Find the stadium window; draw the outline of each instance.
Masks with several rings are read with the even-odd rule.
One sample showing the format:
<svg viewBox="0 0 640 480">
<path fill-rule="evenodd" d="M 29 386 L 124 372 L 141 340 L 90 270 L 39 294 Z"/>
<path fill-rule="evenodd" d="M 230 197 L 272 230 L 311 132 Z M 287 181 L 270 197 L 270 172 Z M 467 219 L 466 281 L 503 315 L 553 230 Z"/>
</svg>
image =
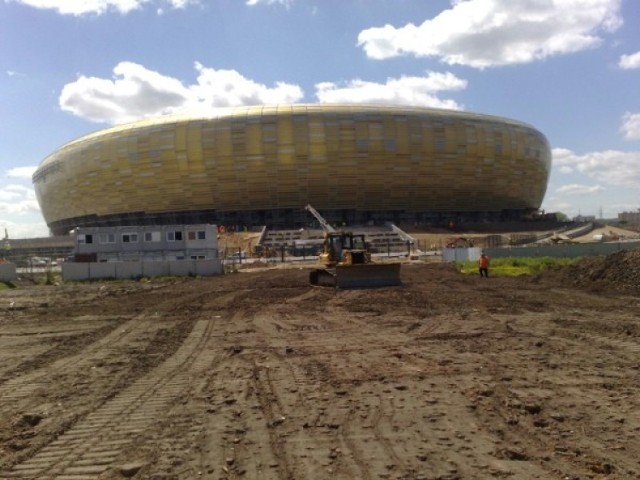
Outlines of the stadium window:
<svg viewBox="0 0 640 480">
<path fill-rule="evenodd" d="M 205 240 L 206 238 L 206 232 L 204 231 L 197 231 L 197 236 L 198 240 Z"/>
<path fill-rule="evenodd" d="M 188 231 L 187 234 L 187 239 L 191 241 L 196 240 L 196 232 L 194 231 Z"/>
<path fill-rule="evenodd" d="M 125 243 L 134 243 L 138 241 L 138 237 L 137 233 L 124 233 L 126 234 L 122 234 L 122 242 Z"/>
</svg>

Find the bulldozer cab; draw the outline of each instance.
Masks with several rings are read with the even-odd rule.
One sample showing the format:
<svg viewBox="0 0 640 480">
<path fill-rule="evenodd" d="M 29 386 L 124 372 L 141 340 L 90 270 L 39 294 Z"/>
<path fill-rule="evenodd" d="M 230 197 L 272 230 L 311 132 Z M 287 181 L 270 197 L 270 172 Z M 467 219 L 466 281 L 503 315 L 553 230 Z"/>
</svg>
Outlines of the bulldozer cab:
<svg viewBox="0 0 640 480">
<path fill-rule="evenodd" d="M 366 252 L 366 245 L 364 235 L 355 235 L 349 232 L 332 232 L 327 234 L 325 241 L 325 250 L 333 262 L 337 263 L 358 264 L 367 263 L 368 259 Z"/>
</svg>

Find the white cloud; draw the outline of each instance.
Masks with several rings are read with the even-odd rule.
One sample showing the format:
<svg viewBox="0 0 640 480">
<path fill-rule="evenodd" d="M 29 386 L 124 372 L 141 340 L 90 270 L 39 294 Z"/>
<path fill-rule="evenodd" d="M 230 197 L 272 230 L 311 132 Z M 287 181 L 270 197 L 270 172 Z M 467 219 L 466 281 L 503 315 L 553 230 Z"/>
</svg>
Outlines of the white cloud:
<svg viewBox="0 0 640 480">
<path fill-rule="evenodd" d="M 403 76 L 399 78 L 388 78 L 385 84 L 360 80 L 352 80 L 341 86 L 331 82 L 316 83 L 316 96 L 321 103 L 365 103 L 398 104 L 416 106 L 443 108 L 459 110 L 463 107 L 452 100 L 439 98 L 437 94 L 443 91 L 460 90 L 466 88 L 467 84 L 466 80 L 461 79 L 450 73 L 428 72 L 426 77 Z"/>
<path fill-rule="evenodd" d="M 193 85 L 185 85 L 179 80 L 148 69 L 141 65 L 130 62 L 121 62 L 114 69 L 114 79 L 81 76 L 75 81 L 64 86 L 59 98 L 60 108 L 80 117 L 94 121 L 115 124 L 168 114 L 184 113 L 205 115 L 215 113 L 216 109 L 227 107 L 298 102 L 305 96 L 298 85 L 281 82 L 268 86 L 247 78 L 234 70 L 218 70 L 196 63 L 197 79 Z M 353 80 L 340 85 L 330 82 L 318 83 L 315 87 L 318 101 L 322 103 L 368 103 L 395 104 L 453 109 L 459 110 L 463 107 L 453 100 L 440 98 L 439 94 L 446 91 L 453 91 L 465 89 L 468 82 L 450 73 L 428 72 L 424 77 L 408 76 L 390 78 L 384 83 Z"/>
<path fill-rule="evenodd" d="M 627 55 L 622 55 L 619 61 L 619 67 L 623 69 L 636 69 L 640 68 L 640 51 L 633 54 Z"/>
<path fill-rule="evenodd" d="M 59 103 L 62 109 L 73 113 L 78 116 L 99 122 L 117 123 L 170 112 L 172 108 L 178 108 L 187 102 L 189 95 L 188 89 L 177 80 L 147 69 L 140 65 L 129 62 L 121 62 L 114 69 L 115 78 L 113 80 L 81 76 L 75 81 L 64 86 L 59 98 Z"/>
<path fill-rule="evenodd" d="M 6 177 L 17 178 L 26 178 L 30 180 L 33 174 L 38 167 L 36 166 L 28 166 L 26 167 L 16 167 L 9 169 L 6 173 Z"/>
<path fill-rule="evenodd" d="M 10 238 L 28 238 L 48 236 L 49 232 L 48 228 L 42 217 L 40 207 L 37 201 L 36 195 L 31 183 L 31 175 L 37 167 L 16 167 L 5 171 L 3 177 L 11 179 L 12 183 L 0 184 L 0 232 L 4 237 L 4 228 L 8 231 Z"/>
<path fill-rule="evenodd" d="M 19 238 L 33 236 L 37 232 L 40 236 L 47 235 L 48 230 L 42 219 L 40 207 L 37 201 L 36 195 L 31 183 L 31 176 L 37 167 L 15 167 L 6 171 L 3 176 L 16 183 L 0 184 L 0 226 L 11 226 L 10 230 L 16 234 Z M 38 218 L 40 227 L 44 226 L 44 228 L 33 229 L 28 225 L 23 225 L 24 221 L 32 217 Z M 19 183 L 22 181 L 29 185 Z"/>
<path fill-rule="evenodd" d="M 286 7 L 290 7 L 294 2 L 294 0 L 246 0 L 246 5 L 250 6 L 261 5 L 282 5 Z"/>
<path fill-rule="evenodd" d="M 119 123 L 166 114 L 184 112 L 200 113 L 204 114 L 213 112 L 216 108 L 271 103 L 290 103 L 298 101 L 302 98 L 304 92 L 298 86 L 278 81 L 274 87 L 269 87 L 246 78 L 234 70 L 217 70 L 205 67 L 198 63 L 194 66 L 198 73 L 196 84 L 189 86 L 183 85 L 181 81 L 148 69 L 141 65 L 130 62 L 121 62 L 114 69 L 114 79 L 81 76 L 75 81 L 64 86 L 59 98 L 61 108 L 78 116 L 98 122 Z"/>
<path fill-rule="evenodd" d="M 194 4 L 198 4 L 200 0 L 170 0 L 169 2 L 172 7 L 178 9 L 184 8 L 189 5 Z"/>
<path fill-rule="evenodd" d="M 30 238 L 40 238 L 49 236 L 49 229 L 44 221 L 24 222 L 16 222 L 11 220 L 0 218 L 0 233 L 3 239 L 6 231 L 9 239 Z M 1 208 L 0 213 L 2 213 Z"/>
<path fill-rule="evenodd" d="M 420 57 L 436 56 L 448 64 L 459 64 L 479 68 L 510 64 L 527 63 L 553 56 L 575 52 L 598 46 L 602 42 L 601 33 L 616 30 L 622 23 L 620 8 L 621 0 L 565 0 L 556 2 L 537 0 L 452 0 L 452 7 L 420 25 L 408 24 L 399 28 L 389 25 L 362 30 L 358 37 L 358 43 L 370 58 L 383 59 L 403 55 L 414 55 Z"/>
<path fill-rule="evenodd" d="M 584 155 L 578 155 L 568 149 L 553 149 L 553 168 L 565 168 L 582 174 L 600 183 L 611 186 L 640 188 L 640 152 L 626 152 L 611 150 L 588 153 Z"/>
<path fill-rule="evenodd" d="M 40 212 L 40 208 L 38 204 L 34 190 L 31 188 L 20 185 L 13 184 L 0 187 L 0 214 L 23 214 L 36 212 Z"/>
<path fill-rule="evenodd" d="M 606 190 L 602 186 L 598 185 L 590 186 L 586 185 L 574 184 L 569 184 L 560 187 L 556 189 L 556 192 L 560 194 L 573 195 L 588 195 Z"/>
<path fill-rule="evenodd" d="M 211 68 L 206 68 L 197 62 L 196 67 L 199 73 L 196 85 L 189 88 L 194 95 L 191 107 L 199 108 L 203 106 L 207 108 L 212 108 L 273 103 L 293 103 L 299 101 L 303 98 L 303 91 L 299 86 L 277 81 L 275 87 L 269 87 L 246 78 L 234 70 L 218 70 Z"/>
<path fill-rule="evenodd" d="M 183 8 L 190 4 L 195 4 L 199 0 L 9 0 L 29 6 L 34 8 L 55 10 L 58 14 L 79 16 L 89 14 L 103 14 L 114 10 L 122 14 L 125 14 L 140 8 L 145 4 L 153 4 L 168 5 L 173 8 Z"/>
<path fill-rule="evenodd" d="M 571 203 L 559 200 L 554 199 L 554 201 L 548 203 L 544 209 L 548 211 L 555 212 L 560 212 L 564 213 L 572 211 L 573 207 Z"/>
<path fill-rule="evenodd" d="M 622 131 L 625 139 L 630 140 L 640 140 L 640 113 L 626 113 L 623 117 Z"/>
</svg>

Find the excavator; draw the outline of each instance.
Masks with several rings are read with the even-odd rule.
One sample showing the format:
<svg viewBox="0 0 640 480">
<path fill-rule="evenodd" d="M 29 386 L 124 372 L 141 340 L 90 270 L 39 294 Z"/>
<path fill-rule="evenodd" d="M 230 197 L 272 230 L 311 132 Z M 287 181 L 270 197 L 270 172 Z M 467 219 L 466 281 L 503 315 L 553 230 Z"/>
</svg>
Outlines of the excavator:
<svg viewBox="0 0 640 480">
<path fill-rule="evenodd" d="M 400 285 L 400 263 L 373 263 L 365 241 L 365 235 L 357 234 L 347 231 L 337 231 L 309 204 L 305 208 L 317 219 L 324 231 L 323 249 L 318 258 L 319 268 L 315 269 L 310 272 L 309 280 L 311 285 L 339 288 L 360 288 L 390 286 Z"/>
</svg>

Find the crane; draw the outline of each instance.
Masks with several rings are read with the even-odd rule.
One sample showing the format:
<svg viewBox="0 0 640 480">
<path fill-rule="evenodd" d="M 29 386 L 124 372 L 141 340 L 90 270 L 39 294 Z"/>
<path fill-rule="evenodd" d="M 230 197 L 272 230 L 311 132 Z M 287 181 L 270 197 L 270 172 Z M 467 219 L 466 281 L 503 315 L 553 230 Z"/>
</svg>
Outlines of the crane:
<svg viewBox="0 0 640 480">
<path fill-rule="evenodd" d="M 337 231 L 322 217 L 322 216 L 318 211 L 309 204 L 305 205 L 305 209 L 311 213 L 316 219 L 319 223 L 326 232 L 333 233 Z"/>
</svg>

